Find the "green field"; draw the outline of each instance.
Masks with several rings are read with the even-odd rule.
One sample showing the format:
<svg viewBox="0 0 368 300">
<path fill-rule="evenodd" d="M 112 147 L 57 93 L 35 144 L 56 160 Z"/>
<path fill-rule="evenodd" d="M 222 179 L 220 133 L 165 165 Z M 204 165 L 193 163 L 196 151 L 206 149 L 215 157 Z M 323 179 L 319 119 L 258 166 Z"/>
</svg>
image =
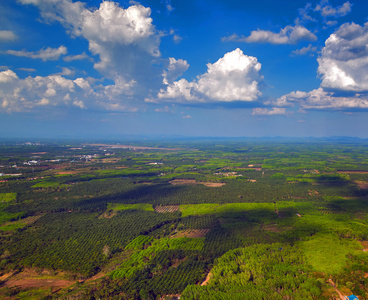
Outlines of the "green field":
<svg viewBox="0 0 368 300">
<path fill-rule="evenodd" d="M 0 299 L 106 299 L 172 299 L 174 295 L 181 295 L 181 299 L 334 299 L 340 296 L 330 284 L 331 279 L 343 295 L 355 294 L 361 299 L 368 299 L 368 250 L 368 225 L 368 143 L 364 141 L 333 142 L 326 140 L 304 142 L 240 140 L 214 140 L 126 142 L 156 149 L 128 149 L 74 142 L 40 144 L 32 147 L 15 143 L 0 145 L 0 158 L 6 175 L 15 166 L 32 159 L 33 153 L 40 153 L 40 165 L 21 167 L 22 176 L 6 178 L 0 182 L 0 275 L 5 282 L 0 288 Z M 24 280 L 31 282 L 47 276 L 48 280 L 59 280 L 60 287 L 51 287 L 46 281 L 38 286 L 23 287 Z M 175 148 L 171 152 L 160 148 Z"/>
</svg>

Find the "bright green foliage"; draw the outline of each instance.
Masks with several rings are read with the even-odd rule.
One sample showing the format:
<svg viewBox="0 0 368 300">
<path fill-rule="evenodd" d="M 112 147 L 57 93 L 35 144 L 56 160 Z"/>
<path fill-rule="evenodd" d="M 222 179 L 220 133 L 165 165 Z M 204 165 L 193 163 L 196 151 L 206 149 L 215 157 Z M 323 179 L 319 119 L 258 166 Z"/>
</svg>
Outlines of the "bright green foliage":
<svg viewBox="0 0 368 300">
<path fill-rule="evenodd" d="M 18 222 L 19 223 L 14 223 L 6 225 L 0 226 L 0 231 L 12 231 L 22 228 L 26 226 L 26 224 Z"/>
<path fill-rule="evenodd" d="M 125 249 L 128 250 L 142 250 L 145 246 L 150 244 L 153 240 L 153 238 L 149 236 L 141 235 L 140 235 L 137 237 L 127 245 L 126 245 Z"/>
<path fill-rule="evenodd" d="M 271 203 L 238 203 L 218 204 L 215 203 L 211 204 L 202 204 L 184 205 L 180 205 L 180 209 L 183 217 L 194 215 L 217 214 L 243 212 L 250 210 L 256 209 L 273 210 L 275 206 Z"/>
<path fill-rule="evenodd" d="M 342 270 L 342 269 L 346 264 L 348 260 L 348 255 L 355 253 L 359 249 L 361 249 L 361 245 L 355 240 L 351 240 L 341 239 L 334 235 L 329 234 L 327 235 L 318 235 L 310 238 L 309 240 L 301 242 L 300 245 L 301 249 L 303 249 L 307 262 L 318 272 L 323 272 L 327 274 L 335 274 Z"/>
<path fill-rule="evenodd" d="M 144 203 L 130 204 L 112 203 L 108 203 L 108 204 L 107 208 L 115 211 L 134 210 L 153 211 L 154 211 L 152 204 Z"/>
<path fill-rule="evenodd" d="M 257 245 L 245 248 L 241 248 L 227 252 L 226 254 L 219 258 L 211 272 L 212 276 L 207 286 L 188 286 L 182 294 L 182 299 L 247 299 L 251 300 L 256 299 L 320 299 L 320 288 L 317 280 L 308 275 L 309 267 L 304 263 L 303 254 L 298 248 L 280 244 L 275 244 L 269 245 Z"/>
<path fill-rule="evenodd" d="M 34 188 L 54 188 L 59 186 L 59 183 L 58 182 L 48 181 L 42 181 L 32 186 Z"/>
<path fill-rule="evenodd" d="M 0 203 L 10 203 L 15 201 L 17 196 L 17 193 L 0 193 Z"/>
<path fill-rule="evenodd" d="M 127 278 L 132 276 L 135 272 L 144 268 L 144 267 L 155 254 L 161 251 L 170 250 L 201 250 L 204 245 L 204 238 L 190 238 L 185 237 L 181 238 L 172 239 L 166 238 L 154 241 L 148 248 L 135 253 L 116 270 L 111 274 L 112 278 Z"/>
</svg>

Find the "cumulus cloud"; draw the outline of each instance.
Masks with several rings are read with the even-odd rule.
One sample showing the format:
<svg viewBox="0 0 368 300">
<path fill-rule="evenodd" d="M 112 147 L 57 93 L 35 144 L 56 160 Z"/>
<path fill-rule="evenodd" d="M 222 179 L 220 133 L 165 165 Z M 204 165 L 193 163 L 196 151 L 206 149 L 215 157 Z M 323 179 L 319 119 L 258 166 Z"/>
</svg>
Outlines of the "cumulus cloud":
<svg viewBox="0 0 368 300">
<path fill-rule="evenodd" d="M 260 74 L 261 65 L 255 57 L 245 55 L 239 48 L 227 53 L 214 64 L 207 63 L 207 71 L 205 74 L 198 76 L 196 81 L 189 82 L 185 79 L 181 79 L 168 85 L 166 89 L 161 89 L 157 96 L 159 100 L 171 100 L 181 102 L 212 102 L 221 101 L 225 102 L 238 101 L 255 101 L 261 94 L 259 88 L 259 84 L 263 78 Z"/>
<path fill-rule="evenodd" d="M 279 33 L 275 33 L 270 31 L 261 30 L 259 29 L 251 32 L 250 36 L 246 37 L 242 36 L 240 37 L 235 34 L 231 35 L 232 36 L 222 38 L 222 41 L 234 41 L 252 43 L 260 43 L 283 44 L 295 44 L 299 42 L 304 40 L 313 41 L 317 40 L 316 36 L 306 28 L 300 25 L 293 26 L 289 25 L 281 29 Z"/>
<path fill-rule="evenodd" d="M 61 106 L 78 107 L 84 109 L 88 107 L 97 107 L 109 110 L 116 110 L 131 111 L 136 109 L 124 101 L 120 100 L 131 93 L 130 89 L 132 83 L 128 83 L 121 80 L 112 85 L 106 86 L 92 86 L 87 79 L 82 78 L 78 78 L 74 80 L 68 79 L 60 75 L 56 74 L 43 77 L 42 76 L 28 77 L 24 79 L 19 78 L 14 71 L 10 69 L 0 72 L 0 111 L 10 112 L 29 111 L 38 107 L 50 107 Z"/>
<path fill-rule="evenodd" d="M 69 0 L 39 0 L 35 1 L 21 0 L 24 4 L 31 3 L 37 5 L 40 9 L 43 17 L 48 20 L 55 20 L 61 22 L 73 34 L 77 36 L 82 36 L 88 40 L 90 50 L 95 54 L 99 55 L 101 60 L 97 65 L 98 68 L 111 67 L 113 63 L 111 55 L 114 54 L 108 49 L 118 46 L 127 51 L 124 47 L 130 45 L 133 49 L 136 48 L 153 56 L 159 56 L 159 38 L 153 25 L 152 26 L 151 9 L 138 4 L 130 6 L 126 9 L 120 7 L 117 3 L 108 1 L 103 1 L 98 9 L 92 10 L 87 9 L 83 3 L 79 2 L 73 2 Z"/>
<path fill-rule="evenodd" d="M 352 23 L 347 23 L 340 26 L 326 41 L 320 56 L 317 60 L 319 64 L 318 72 L 322 80 L 320 87 L 309 92 L 296 91 L 282 96 L 274 101 L 265 102 L 265 104 L 280 107 L 293 106 L 297 104 L 303 109 L 328 109 L 339 110 L 362 109 L 368 109 L 368 22 L 362 26 Z"/>
<path fill-rule="evenodd" d="M 152 23 L 151 9 L 136 3 L 126 8 L 120 7 L 118 3 L 107 1 L 103 1 L 98 8 L 88 9 L 84 3 L 67 0 L 19 0 L 24 4 L 32 4 L 37 6 L 40 10 L 42 17 L 49 22 L 56 21 L 61 23 L 71 35 L 85 38 L 89 44 L 89 49 L 92 54 L 97 55 L 99 59 L 94 66 L 101 74 L 115 81 L 123 77 L 125 82 L 135 81 L 136 93 L 142 95 L 148 90 L 162 83 L 162 69 L 157 73 L 157 67 L 161 62 L 157 62 L 161 55 L 159 48 L 161 35 Z M 66 61 L 85 58 L 86 55 L 65 57 Z"/>
<path fill-rule="evenodd" d="M 281 108 L 275 107 L 271 109 L 263 108 L 254 108 L 252 112 L 252 115 L 268 115 L 266 116 L 273 115 L 283 115 L 288 114 L 291 112 L 287 112 L 285 108 Z"/>
<path fill-rule="evenodd" d="M 166 70 L 165 69 L 162 75 L 163 77 L 163 83 L 167 85 L 172 82 L 179 77 L 188 69 L 189 65 L 186 60 L 181 59 L 175 60 L 177 59 L 169 57 L 169 64 Z"/>
<path fill-rule="evenodd" d="M 19 37 L 11 31 L 7 30 L 0 30 L 0 41 L 13 41 L 17 39 Z"/>
<path fill-rule="evenodd" d="M 67 53 L 67 49 L 65 46 L 61 46 L 58 48 L 51 48 L 49 47 L 45 49 L 42 49 L 36 52 L 29 52 L 24 50 L 18 51 L 14 50 L 10 50 L 6 51 L 6 53 L 11 55 L 23 57 L 26 57 L 34 59 L 42 59 L 43 61 L 52 60 L 57 60 L 59 59 L 61 55 L 65 55 Z"/>
<path fill-rule="evenodd" d="M 303 48 L 292 51 L 292 54 L 295 55 L 305 55 L 309 53 L 311 54 L 312 53 L 317 51 L 317 47 L 312 46 L 312 44 L 310 44 L 306 47 L 303 47 Z"/>
<path fill-rule="evenodd" d="M 315 7 L 315 11 L 319 12 L 323 17 L 341 17 L 347 15 L 351 10 L 352 4 L 348 1 L 341 5 L 342 6 L 334 7 L 329 4 L 329 0 L 323 0 Z"/>
<path fill-rule="evenodd" d="M 362 26 L 353 23 L 349 24 L 344 24 L 326 40 L 325 45 L 318 60 L 319 65 L 318 72 L 322 79 L 321 87 L 332 90 L 337 91 L 364 92 L 368 92 L 368 25 L 367 23 Z"/>
<path fill-rule="evenodd" d="M 347 97 L 343 96 L 337 96 L 332 92 L 326 92 L 323 88 L 319 88 L 308 92 L 303 92 L 299 91 L 288 94 L 281 97 L 277 99 L 277 103 L 272 103 L 282 106 L 298 104 L 304 109 L 350 109 L 357 108 L 368 109 L 368 96 L 360 94 L 356 94 L 352 96 Z"/>
</svg>

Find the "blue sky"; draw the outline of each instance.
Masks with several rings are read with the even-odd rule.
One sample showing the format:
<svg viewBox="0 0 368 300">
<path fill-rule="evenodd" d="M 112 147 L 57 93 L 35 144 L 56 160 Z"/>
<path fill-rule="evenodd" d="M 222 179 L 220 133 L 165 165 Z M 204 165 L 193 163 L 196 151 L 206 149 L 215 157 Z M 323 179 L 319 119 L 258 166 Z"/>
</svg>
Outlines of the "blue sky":
<svg viewBox="0 0 368 300">
<path fill-rule="evenodd" d="M 182 1 L 168 0 L 123 1 L 21 0 L 3 0 L 0 4 L 0 137 L 55 137 L 62 136 L 95 137 L 132 135 L 227 136 L 267 137 L 274 136 L 354 136 L 368 138 L 368 22 L 368 3 L 363 0 L 274 1 L 266 0 L 251 1 L 195 0 Z"/>
</svg>

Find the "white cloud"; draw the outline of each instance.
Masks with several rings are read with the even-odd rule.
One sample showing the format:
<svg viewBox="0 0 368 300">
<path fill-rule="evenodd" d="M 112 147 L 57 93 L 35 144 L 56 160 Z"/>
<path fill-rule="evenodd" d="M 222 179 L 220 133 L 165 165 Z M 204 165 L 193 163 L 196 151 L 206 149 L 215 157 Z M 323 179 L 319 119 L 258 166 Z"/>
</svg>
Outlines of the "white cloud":
<svg viewBox="0 0 368 300">
<path fill-rule="evenodd" d="M 166 90 L 161 89 L 158 95 L 159 100 L 163 100 L 167 99 L 182 102 L 188 101 L 195 102 L 207 102 L 222 101 L 226 102 L 237 101 L 255 101 L 261 94 L 259 87 L 259 83 L 263 78 L 260 74 L 261 65 L 255 57 L 244 55 L 239 48 L 227 53 L 215 63 L 208 63 L 206 73 L 197 77 L 197 81 L 189 82 L 184 79 L 169 84 Z"/>
<path fill-rule="evenodd" d="M 19 68 L 17 69 L 23 71 L 28 72 L 36 72 L 36 69 L 32 68 Z"/>
<path fill-rule="evenodd" d="M 182 37 L 176 34 L 174 29 L 170 29 L 170 35 L 174 36 L 173 37 L 173 40 L 175 44 L 177 44 L 181 42 L 182 38 Z"/>
<path fill-rule="evenodd" d="M 158 99 L 165 100 L 171 100 L 179 102 L 194 101 L 192 102 L 200 101 L 199 97 L 195 95 L 198 88 L 198 84 L 195 82 L 189 82 L 185 79 L 181 79 L 178 81 L 174 82 L 168 86 L 167 86 L 166 90 L 162 89 L 160 91 L 157 95 Z M 150 99 L 146 99 L 146 102 L 157 102 L 157 101 Z"/>
<path fill-rule="evenodd" d="M 61 55 L 65 55 L 67 52 L 67 48 L 63 46 L 58 47 L 60 48 L 51 48 L 49 47 L 45 49 L 42 49 L 36 52 L 30 52 L 23 50 L 19 51 L 13 50 L 9 50 L 5 52 L 8 54 L 22 57 L 26 57 L 34 59 L 42 59 L 43 61 L 52 60 L 58 60 Z"/>
<path fill-rule="evenodd" d="M 188 69 L 189 65 L 186 60 L 181 59 L 175 60 L 177 59 L 169 57 L 169 64 L 166 70 L 165 69 L 162 75 L 163 77 L 163 83 L 167 85 L 167 84 L 171 83 L 176 79 L 179 77 Z"/>
<path fill-rule="evenodd" d="M 298 12 L 299 16 L 295 21 L 296 24 L 300 24 L 300 23 L 309 21 L 310 22 L 316 22 L 318 21 L 309 14 L 313 11 L 312 3 L 307 3 L 304 8 L 302 8 L 298 9 Z"/>
<path fill-rule="evenodd" d="M 261 30 L 259 29 L 251 32 L 251 35 L 247 37 L 240 37 L 235 34 L 231 35 L 232 36 L 222 38 L 222 41 L 237 41 L 251 43 L 260 43 L 283 44 L 295 44 L 301 41 L 305 40 L 314 41 L 318 39 L 314 34 L 304 27 L 300 25 L 293 26 L 289 25 L 281 29 L 279 33 L 275 33 L 270 31 Z"/>
<path fill-rule="evenodd" d="M 89 59 L 89 56 L 84 52 L 81 54 L 76 55 L 64 56 L 63 59 L 64 61 L 69 62 L 77 60 L 80 60 Z"/>
<path fill-rule="evenodd" d="M 11 31 L 7 30 L 0 30 L 0 41 L 13 41 L 17 39 L 19 37 Z"/>
<path fill-rule="evenodd" d="M 88 107 L 102 108 L 108 110 L 137 111 L 129 102 L 124 100 L 127 95 L 131 95 L 131 87 L 135 82 L 124 82 L 123 79 L 116 81 L 114 85 L 104 86 L 91 86 L 87 79 L 79 78 L 71 80 L 56 74 L 43 77 L 42 76 L 28 77 L 21 79 L 12 70 L 0 71 L 0 103 L 2 110 L 8 112 L 31 111 L 38 107 L 73 106 L 85 109 Z"/>
<path fill-rule="evenodd" d="M 263 108 L 254 108 L 252 114 L 253 115 L 283 115 L 288 114 L 291 112 L 287 112 L 285 108 L 281 108 L 275 107 L 271 109 Z"/>
<path fill-rule="evenodd" d="M 368 22 L 362 26 L 352 23 L 350 24 L 344 24 L 326 40 L 325 45 L 318 60 L 319 65 L 318 72 L 322 79 L 321 87 L 337 91 L 368 92 Z"/>
<path fill-rule="evenodd" d="M 294 103 L 300 100 L 300 99 L 304 99 L 308 97 L 308 93 L 300 91 L 296 91 L 295 93 L 294 91 L 290 93 L 282 96 L 276 100 L 274 101 L 266 101 L 265 103 L 266 105 L 279 106 L 277 107 L 284 106 L 294 106 Z"/>
<path fill-rule="evenodd" d="M 346 2 L 342 5 L 337 7 L 333 7 L 329 4 L 329 0 L 323 0 L 316 6 L 315 11 L 320 12 L 320 14 L 324 17 L 341 17 L 347 15 L 351 10 L 352 4 L 348 1 Z"/>
<path fill-rule="evenodd" d="M 0 72 L 0 83 L 6 83 L 11 82 L 18 79 L 18 76 L 11 70 L 7 70 Z"/>
<path fill-rule="evenodd" d="M 67 0 L 19 0 L 25 4 L 34 4 L 39 8 L 42 16 L 48 22 L 57 21 L 61 23 L 71 35 L 85 38 L 88 42 L 91 53 L 100 57 L 94 66 L 101 74 L 115 81 L 123 77 L 125 82 L 135 82 L 135 92 L 138 99 L 162 83 L 160 76 L 163 70 L 158 70 L 157 66 L 161 64 L 159 47 L 162 34 L 152 25 L 151 9 L 136 3 L 126 8 L 120 7 L 118 3 L 110 1 L 103 1 L 98 8 L 88 9 L 84 3 Z M 65 57 L 66 61 L 85 58 L 85 55 Z"/>
<path fill-rule="evenodd" d="M 86 107 L 83 101 L 81 100 L 75 100 L 74 102 L 73 100 L 73 105 L 82 109 L 86 109 Z"/>
<path fill-rule="evenodd" d="M 309 92 L 296 91 L 282 96 L 276 100 L 265 102 L 266 105 L 279 106 L 293 106 L 298 104 L 303 111 L 307 109 L 323 109 L 338 110 L 361 109 L 368 109 L 368 22 L 362 26 L 352 23 L 351 24 L 345 23 L 326 40 L 325 45 L 318 60 L 319 65 L 318 72 L 322 80 L 320 87 Z"/>
<path fill-rule="evenodd" d="M 292 51 L 292 54 L 297 55 L 305 55 L 309 53 L 312 53 L 317 51 L 317 47 L 313 47 L 310 43 L 307 47 L 303 47 L 303 48 Z"/>
<path fill-rule="evenodd" d="M 61 67 L 62 71 L 58 73 L 56 73 L 56 75 L 67 76 L 73 76 L 75 75 L 75 71 L 70 69 L 66 67 Z"/>
<path fill-rule="evenodd" d="M 368 109 L 368 95 L 357 94 L 348 97 L 344 96 L 338 96 L 332 92 L 325 92 L 322 87 L 308 92 L 303 92 L 299 91 L 290 93 L 281 97 L 275 102 L 269 104 L 281 106 L 290 106 L 295 104 L 299 104 L 302 109 L 340 109 L 338 110 L 357 108 Z"/>
</svg>

